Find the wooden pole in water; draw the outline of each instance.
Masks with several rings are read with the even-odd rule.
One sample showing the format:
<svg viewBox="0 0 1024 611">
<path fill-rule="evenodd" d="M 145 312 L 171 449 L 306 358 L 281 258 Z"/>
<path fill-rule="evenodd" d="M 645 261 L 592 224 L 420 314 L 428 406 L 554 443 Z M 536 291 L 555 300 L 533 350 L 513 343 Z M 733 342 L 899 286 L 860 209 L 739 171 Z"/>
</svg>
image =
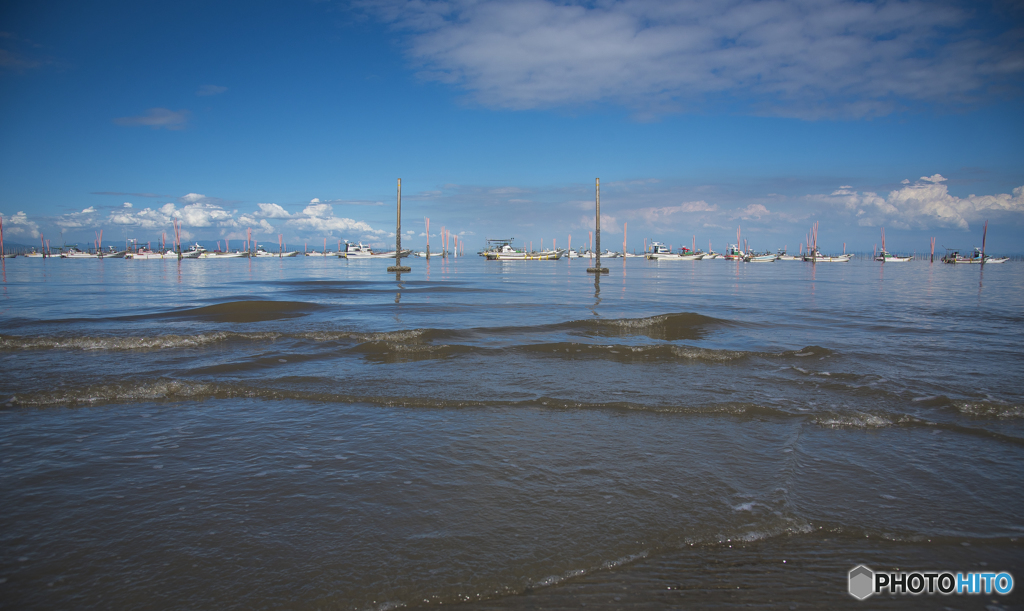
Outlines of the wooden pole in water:
<svg viewBox="0 0 1024 611">
<path fill-rule="evenodd" d="M 3 219 L 0 215 L 0 260 L 4 260 L 3 232 Z"/>
<path fill-rule="evenodd" d="M 935 237 L 930 238 L 931 248 L 930 262 L 934 262 L 934 257 L 935 241 Z"/>
<path fill-rule="evenodd" d="M 981 261 L 982 266 L 985 261 L 986 244 L 987 232 L 987 227 L 988 221 L 986 220 L 984 224 L 983 235 L 982 256 Z"/>
<path fill-rule="evenodd" d="M 425 217 L 426 241 L 426 258 L 429 259 L 430 257 L 429 236 L 430 238 L 429 227 L 429 218 Z"/>
<path fill-rule="evenodd" d="M 400 265 L 401 245 L 401 179 L 399 178 L 397 182 L 397 203 L 396 226 L 396 244 L 395 265 L 387 268 L 388 272 L 398 273 L 411 271 L 410 267 Z"/>
<path fill-rule="evenodd" d="M 595 178 L 596 205 L 596 212 L 595 229 L 594 233 L 596 238 L 596 257 L 594 267 L 587 268 L 587 272 L 599 274 L 604 273 L 609 273 L 608 268 L 601 267 L 600 228 L 600 187 L 599 178 Z"/>
</svg>

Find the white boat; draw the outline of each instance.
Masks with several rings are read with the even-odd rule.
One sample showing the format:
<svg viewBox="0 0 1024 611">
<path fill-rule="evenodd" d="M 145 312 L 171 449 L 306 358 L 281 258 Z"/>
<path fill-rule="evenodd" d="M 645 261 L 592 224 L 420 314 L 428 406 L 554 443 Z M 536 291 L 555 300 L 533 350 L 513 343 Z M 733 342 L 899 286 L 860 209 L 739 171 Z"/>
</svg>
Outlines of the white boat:
<svg viewBox="0 0 1024 611">
<path fill-rule="evenodd" d="M 801 261 L 803 260 L 802 256 L 788 255 L 786 249 L 778 249 L 776 256 L 776 260 L 787 261 Z"/>
<path fill-rule="evenodd" d="M 1009 260 L 1009 257 L 992 257 L 987 255 L 983 255 L 980 248 L 975 247 L 970 257 L 961 256 L 958 250 L 952 249 L 947 249 L 947 254 L 940 260 L 945 263 L 956 264 L 979 264 L 983 263 L 990 264 L 1004 263 Z"/>
<path fill-rule="evenodd" d="M 749 262 L 773 262 L 777 260 L 777 254 L 768 253 L 760 254 L 748 253 L 744 260 L 744 261 Z"/>
<path fill-rule="evenodd" d="M 625 258 L 642 258 L 645 256 L 627 252 L 623 254 L 624 259 Z"/>
<path fill-rule="evenodd" d="M 702 260 L 709 260 L 721 258 L 725 258 L 721 254 L 717 253 L 711 250 L 703 255 Z"/>
<path fill-rule="evenodd" d="M 561 249 L 557 250 L 548 250 L 536 252 L 521 252 L 514 249 L 508 244 L 503 244 L 500 248 L 486 253 L 487 260 L 557 260 L 564 254 L 565 250 Z"/>
<path fill-rule="evenodd" d="M 723 255 L 723 258 L 727 260 L 740 261 L 744 261 L 747 255 L 741 250 L 737 244 L 730 244 L 727 249 L 727 253 Z"/>
<path fill-rule="evenodd" d="M 178 254 L 172 250 L 167 250 L 163 252 L 156 252 L 145 249 L 141 249 L 135 252 L 126 252 L 123 258 L 130 259 L 178 259 Z"/>
<path fill-rule="evenodd" d="M 361 243 L 355 244 L 345 241 L 345 251 L 338 253 L 339 257 L 358 260 L 374 258 L 381 259 L 395 259 L 395 251 L 382 253 L 374 252 L 369 246 L 365 246 Z M 400 258 L 408 257 L 412 253 L 411 249 L 403 249 L 399 255 Z"/>
<path fill-rule="evenodd" d="M 572 250 L 568 250 L 566 254 L 567 258 L 579 258 L 582 256 L 576 251 Z"/>
<path fill-rule="evenodd" d="M 660 242 L 654 241 L 651 245 L 651 251 L 645 256 L 649 259 L 654 260 L 700 260 L 705 255 L 702 253 L 695 253 L 684 247 L 682 248 L 680 253 L 672 253 L 668 247 Z"/>
<path fill-rule="evenodd" d="M 38 258 L 44 258 L 46 254 L 34 250 L 30 252 L 21 254 L 23 257 Z"/>
<path fill-rule="evenodd" d="M 907 256 L 903 257 L 894 255 L 883 249 L 883 250 L 878 253 L 874 260 L 885 263 L 888 262 L 908 262 L 913 260 L 914 256 Z"/>
<path fill-rule="evenodd" d="M 295 257 L 298 255 L 298 251 L 281 252 L 277 253 L 273 253 L 265 250 L 262 246 L 258 246 L 256 250 L 253 255 L 257 257 Z"/>
<path fill-rule="evenodd" d="M 98 258 L 99 254 L 84 252 L 75 247 L 70 247 L 67 251 L 61 252 L 60 257 L 63 258 Z"/>
<path fill-rule="evenodd" d="M 823 255 L 817 250 L 812 253 L 805 254 L 802 260 L 809 262 L 849 262 L 852 257 L 850 254 L 836 255 Z"/>
</svg>

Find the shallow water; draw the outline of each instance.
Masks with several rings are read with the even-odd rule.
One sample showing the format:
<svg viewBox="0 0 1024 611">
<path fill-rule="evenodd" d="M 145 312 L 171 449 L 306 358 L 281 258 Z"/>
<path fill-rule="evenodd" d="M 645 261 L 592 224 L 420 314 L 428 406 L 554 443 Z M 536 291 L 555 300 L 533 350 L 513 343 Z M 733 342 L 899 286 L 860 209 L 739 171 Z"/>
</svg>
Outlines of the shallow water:
<svg viewBox="0 0 1024 611">
<path fill-rule="evenodd" d="M 414 260 L 400 281 L 385 272 L 388 262 L 310 258 L 219 261 L 9 260 L 0 290 L 0 580 L 0 607 L 79 607 L 386 608 L 466 601 L 481 607 L 636 607 L 860 604 L 845 593 L 845 572 L 860 562 L 930 570 L 1019 569 L 1024 521 L 1024 383 L 1024 266 L 1014 262 L 984 268 L 854 261 L 848 264 L 604 261 L 612 272 L 595 283 L 585 260 L 490 262 L 477 258 Z M 1008 597 L 941 597 L 943 606 L 1020 605 L 1019 588 Z M 934 596 L 892 599 L 892 606 L 936 604 Z"/>
</svg>

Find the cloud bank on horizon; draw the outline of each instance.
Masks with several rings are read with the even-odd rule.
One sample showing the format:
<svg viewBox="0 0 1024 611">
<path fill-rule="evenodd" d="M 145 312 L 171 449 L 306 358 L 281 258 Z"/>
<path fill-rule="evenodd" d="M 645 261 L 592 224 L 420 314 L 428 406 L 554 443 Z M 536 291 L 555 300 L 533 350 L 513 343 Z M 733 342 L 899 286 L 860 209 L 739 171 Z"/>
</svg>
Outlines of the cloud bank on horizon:
<svg viewBox="0 0 1024 611">
<path fill-rule="evenodd" d="M 629 223 L 633 235 L 691 234 L 734 229 L 738 223 L 772 233 L 798 235 L 815 219 L 827 218 L 833 227 L 889 228 L 911 230 L 948 230 L 967 233 L 982 220 L 1004 221 L 1018 226 L 1024 217 L 1024 185 L 1013 189 L 1011 193 L 958 197 L 949 193 L 946 178 L 938 174 L 903 181 L 901 186 L 883 195 L 844 184 L 829 193 L 783 196 L 771 193 L 755 203 L 729 202 L 727 197 L 682 201 L 667 205 L 649 205 L 677 196 L 675 188 L 658 180 L 603 183 L 602 232 L 621 235 L 623 223 Z M 128 201 L 118 206 L 92 207 L 54 217 L 3 214 L 5 232 L 12 236 L 36 238 L 47 226 L 70 231 L 123 227 L 151 233 L 169 231 L 174 220 L 181 222 L 185 239 L 243 239 L 250 228 L 255 236 L 272 237 L 280 232 L 288 240 L 346 239 L 381 244 L 394 237 L 394 232 L 375 228 L 369 222 L 337 215 L 333 204 L 314 198 L 295 213 L 276 203 L 258 203 L 251 211 L 228 210 L 221 199 L 190 193 L 160 206 L 138 209 Z M 453 216 L 461 209 L 479 208 L 481 202 L 498 206 L 506 212 L 490 221 L 509 231 L 544 234 L 593 230 L 593 199 L 588 198 L 592 185 L 575 185 L 546 191 L 507 186 L 487 188 L 446 184 L 440 189 L 405 195 L 407 202 L 428 209 L 443 209 Z M 542 211 L 551 220 L 538 227 L 535 220 Z M 404 221 L 418 226 L 419 220 L 406 213 Z M 474 231 L 460 230 L 463 235 L 476 235 Z"/>
<path fill-rule="evenodd" d="M 569 107 L 608 102 L 632 109 L 639 117 L 725 106 L 739 112 L 810 119 L 879 116 L 916 104 L 950 105 L 970 104 L 1019 86 L 1024 64 L 1021 40 L 1012 25 L 980 24 L 970 5 L 909 0 L 898 2 L 852 2 L 848 0 L 692 0 L 681 2 L 638 0 L 583 2 L 464 0 L 375 0 L 362 3 L 363 8 L 405 34 L 408 57 L 418 68 L 421 79 L 454 85 L 466 91 L 472 101 L 487 108 L 516 110 Z"/>
</svg>

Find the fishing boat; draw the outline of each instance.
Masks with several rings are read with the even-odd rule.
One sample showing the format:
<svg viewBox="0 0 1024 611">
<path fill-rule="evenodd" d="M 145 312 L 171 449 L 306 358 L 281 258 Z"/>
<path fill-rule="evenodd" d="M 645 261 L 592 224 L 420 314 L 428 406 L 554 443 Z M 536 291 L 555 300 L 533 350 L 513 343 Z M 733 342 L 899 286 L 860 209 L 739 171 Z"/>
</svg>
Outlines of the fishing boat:
<svg viewBox="0 0 1024 611">
<path fill-rule="evenodd" d="M 34 248 L 31 252 L 22 254 L 23 257 L 38 258 L 44 258 L 45 254 L 41 252 L 35 251 Z"/>
<path fill-rule="evenodd" d="M 95 253 L 90 253 L 79 250 L 77 247 L 73 246 L 68 249 L 60 253 L 60 258 L 98 258 L 99 255 Z"/>
<path fill-rule="evenodd" d="M 162 252 L 152 251 L 145 249 L 140 249 L 135 252 L 126 252 L 123 258 L 130 259 L 146 259 L 161 259 L 170 258 L 177 259 L 177 253 L 172 250 L 167 250 Z"/>
<path fill-rule="evenodd" d="M 777 255 L 773 253 L 767 253 L 760 254 L 748 253 L 744 261 L 749 262 L 773 262 L 777 260 Z"/>
<path fill-rule="evenodd" d="M 852 257 L 852 254 L 834 255 L 822 255 L 816 248 L 814 251 L 804 255 L 803 260 L 809 262 L 849 262 Z"/>
<path fill-rule="evenodd" d="M 884 227 L 881 227 L 882 250 L 875 256 L 874 260 L 885 263 L 886 262 L 907 262 L 913 260 L 914 256 L 901 257 L 888 252 L 886 249 L 885 240 L 885 234 Z"/>
<path fill-rule="evenodd" d="M 895 255 L 883 249 L 875 256 L 874 260 L 885 263 L 887 262 L 891 263 L 900 262 L 909 262 L 915 258 L 912 256 L 901 256 Z"/>
<path fill-rule="evenodd" d="M 696 253 L 685 247 L 680 248 L 680 252 L 676 253 L 671 252 L 670 248 L 663 243 L 655 241 L 651 243 L 651 252 L 647 253 L 647 258 L 653 260 L 686 260 L 690 261 L 699 260 L 704 256 L 704 253 Z"/>
<path fill-rule="evenodd" d="M 1009 257 L 992 257 L 984 254 L 980 248 L 975 246 L 970 256 L 961 256 L 958 249 L 947 249 L 947 254 L 940 260 L 944 263 L 957 264 L 993 264 L 1004 263 L 1009 260 Z"/>
<path fill-rule="evenodd" d="M 803 260 L 802 256 L 790 255 L 787 254 L 787 249 L 783 248 L 778 250 L 776 254 L 776 260 L 787 261 L 801 261 Z"/>
<path fill-rule="evenodd" d="M 374 252 L 371 248 L 360 243 L 355 244 L 345 241 L 345 251 L 338 253 L 338 257 L 358 260 L 375 258 L 382 259 L 396 259 L 394 251 L 382 253 Z M 399 258 L 405 258 L 412 254 L 411 249 L 403 249 L 399 254 Z"/>
<path fill-rule="evenodd" d="M 564 249 L 527 252 L 518 251 L 512 248 L 510 244 L 503 244 L 497 249 L 486 253 L 487 260 L 558 260 L 565 253 Z"/>
<path fill-rule="evenodd" d="M 727 260 L 744 261 L 747 255 L 743 251 L 738 244 L 729 244 L 726 252 L 723 258 Z"/>
<path fill-rule="evenodd" d="M 297 251 L 281 252 L 277 253 L 273 253 L 265 250 L 262 246 L 258 246 L 256 250 L 253 254 L 253 256 L 260 257 L 295 257 L 299 254 Z"/>
</svg>

